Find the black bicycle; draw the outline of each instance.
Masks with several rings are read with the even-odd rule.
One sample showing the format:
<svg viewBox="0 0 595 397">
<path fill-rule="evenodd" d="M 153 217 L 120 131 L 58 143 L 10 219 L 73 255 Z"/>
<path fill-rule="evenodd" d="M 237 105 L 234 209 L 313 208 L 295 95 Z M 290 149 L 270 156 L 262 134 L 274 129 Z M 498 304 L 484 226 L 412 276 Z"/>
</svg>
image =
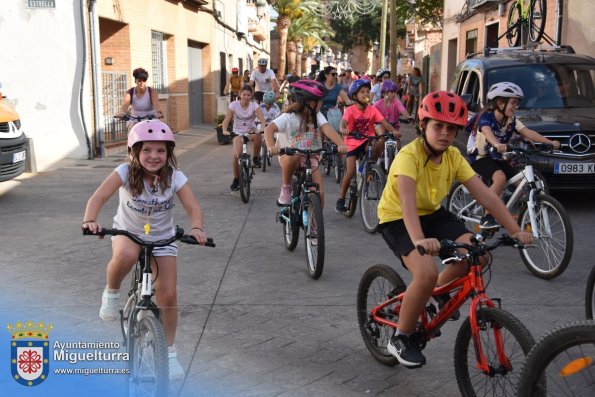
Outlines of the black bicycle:
<svg viewBox="0 0 595 397">
<path fill-rule="evenodd" d="M 244 203 L 248 202 L 250 198 L 250 187 L 251 181 L 254 175 L 254 166 L 250 155 L 247 148 L 249 140 L 245 135 L 231 133 L 231 137 L 242 136 L 242 154 L 238 157 L 238 161 L 239 175 L 238 173 L 239 189 L 241 198 Z M 259 132 L 249 132 L 248 135 L 254 135 L 259 134 Z"/>
<path fill-rule="evenodd" d="M 322 152 L 326 149 L 312 149 L 283 148 L 279 153 L 288 155 L 299 154 L 305 155 L 306 167 L 298 169 L 292 179 L 292 198 L 290 204 L 281 208 L 277 215 L 277 221 L 282 223 L 283 227 L 284 242 L 287 249 L 293 251 L 297 245 L 299 234 L 299 227 L 303 228 L 309 276 L 316 280 L 322 275 L 324 264 L 325 240 L 322 205 L 320 195 L 320 186 L 312 181 L 312 175 L 311 156 Z"/>
<path fill-rule="evenodd" d="M 157 275 L 153 277 L 151 267 L 151 259 L 154 248 L 166 246 L 176 241 L 180 241 L 189 244 L 198 244 L 197 240 L 191 235 L 185 235 L 182 228 L 176 227 L 176 234 L 170 238 L 153 242 L 145 241 L 125 230 L 113 229 L 104 229 L 100 232 L 94 233 L 87 229 L 83 229 L 83 235 L 106 236 L 126 236 L 141 247 L 138 259 L 135 265 L 131 280 L 131 284 L 126 305 L 120 312 L 121 329 L 124 341 L 129 357 L 128 366 L 130 371 L 127 384 L 129 397 L 146 396 L 162 397 L 168 395 L 169 373 L 168 350 L 163 328 L 161 310 L 152 299 L 155 293 L 152 283 L 158 277 L 158 264 L 156 267 Z M 205 246 L 216 247 L 210 237 Z"/>
</svg>

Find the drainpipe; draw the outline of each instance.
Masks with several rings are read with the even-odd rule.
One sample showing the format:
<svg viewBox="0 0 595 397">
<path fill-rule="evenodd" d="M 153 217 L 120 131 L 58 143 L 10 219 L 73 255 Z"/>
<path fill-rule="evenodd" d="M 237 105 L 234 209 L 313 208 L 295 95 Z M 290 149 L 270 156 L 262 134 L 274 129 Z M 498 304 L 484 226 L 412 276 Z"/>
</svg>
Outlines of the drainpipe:
<svg viewBox="0 0 595 397">
<path fill-rule="evenodd" d="M 85 18 L 84 11 L 84 4 L 85 3 L 81 2 L 80 7 L 80 15 L 82 34 L 82 48 L 83 46 L 82 55 L 83 56 L 82 67 L 81 80 L 79 88 L 79 103 L 82 125 L 87 145 L 88 155 L 87 159 L 93 159 L 93 150 L 89 136 L 88 130 L 85 119 L 84 104 L 83 97 L 84 99 L 84 84 L 87 65 L 87 38 Z"/>
<path fill-rule="evenodd" d="M 100 115 L 103 114 L 99 91 L 100 89 L 99 66 L 98 64 L 99 52 L 97 44 L 96 25 L 97 16 L 95 12 L 95 8 L 96 0 L 89 0 L 89 12 L 90 30 L 91 52 L 93 87 L 93 99 L 95 132 L 97 153 L 97 157 L 105 157 L 104 134 L 104 130 L 102 121 Z"/>
<path fill-rule="evenodd" d="M 556 24 L 556 36 L 555 41 L 557 45 L 561 45 L 562 39 L 562 35 L 563 13 L 563 0 L 559 0 L 557 1 L 556 10 L 557 17 Z"/>
</svg>

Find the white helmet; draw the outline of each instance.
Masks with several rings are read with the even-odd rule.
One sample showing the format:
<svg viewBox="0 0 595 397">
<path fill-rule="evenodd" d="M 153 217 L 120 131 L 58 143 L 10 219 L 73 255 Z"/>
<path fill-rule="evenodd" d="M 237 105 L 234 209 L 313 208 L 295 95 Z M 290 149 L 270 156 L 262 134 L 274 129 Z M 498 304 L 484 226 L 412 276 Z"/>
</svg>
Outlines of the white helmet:
<svg viewBox="0 0 595 397">
<path fill-rule="evenodd" d="M 260 66 L 266 66 L 268 64 L 268 60 L 265 58 L 259 58 L 257 64 Z"/>
<path fill-rule="evenodd" d="M 495 84 L 491 86 L 487 94 L 488 100 L 492 100 L 497 97 L 523 99 L 524 94 L 521 88 L 517 85 L 513 83 L 509 82 L 501 82 Z"/>
</svg>

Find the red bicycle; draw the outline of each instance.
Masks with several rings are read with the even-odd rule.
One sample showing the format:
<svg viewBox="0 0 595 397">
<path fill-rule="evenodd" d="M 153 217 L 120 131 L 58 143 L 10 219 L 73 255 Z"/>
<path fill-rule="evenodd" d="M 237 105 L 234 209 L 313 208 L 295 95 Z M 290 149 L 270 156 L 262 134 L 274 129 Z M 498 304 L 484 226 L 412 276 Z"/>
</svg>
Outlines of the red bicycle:
<svg viewBox="0 0 595 397">
<path fill-rule="evenodd" d="M 441 255 L 444 264 L 466 261 L 468 274 L 434 290 L 430 303 L 420 315 L 416 331 L 419 335 L 420 349 L 424 348 L 430 339 L 440 336 L 440 329 L 459 309 L 470 298 L 469 316 L 460 327 L 454 347 L 454 364 L 458 386 L 463 396 L 494 396 L 513 395 L 517 384 L 522 363 L 535 341 L 528 329 L 515 316 L 500 308 L 500 299 L 490 299 L 485 292 L 489 282 L 484 282 L 484 274 L 489 273 L 492 260 L 490 252 L 499 246 L 522 248 L 522 243 L 503 234 L 493 245 L 486 244 L 482 235 L 472 236 L 472 244 L 461 244 L 448 240 L 441 241 Z M 406 284 L 394 269 L 385 265 L 375 265 L 365 272 L 358 287 L 357 306 L 358 323 L 365 345 L 374 358 L 384 365 L 391 366 L 398 364 L 398 359 L 388 352 L 387 345 L 397 327 L 401 305 L 406 292 Z M 482 269 L 482 259 L 485 255 L 487 262 Z M 440 299 L 449 293 L 450 299 Z M 419 253 L 424 254 L 422 247 L 418 247 Z M 457 249 L 467 250 L 464 254 Z"/>
</svg>

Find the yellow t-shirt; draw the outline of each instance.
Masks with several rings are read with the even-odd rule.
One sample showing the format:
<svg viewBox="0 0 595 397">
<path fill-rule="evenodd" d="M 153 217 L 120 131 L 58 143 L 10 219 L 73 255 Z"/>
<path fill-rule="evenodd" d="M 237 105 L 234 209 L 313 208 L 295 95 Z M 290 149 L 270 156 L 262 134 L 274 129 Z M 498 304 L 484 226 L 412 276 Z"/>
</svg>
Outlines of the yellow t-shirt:
<svg viewBox="0 0 595 397">
<path fill-rule="evenodd" d="M 399 194 L 397 187 L 397 180 L 399 175 L 408 176 L 416 181 L 416 203 L 417 211 L 420 216 L 430 214 L 439 209 L 443 200 L 448 194 L 454 180 L 464 183 L 476 174 L 457 148 L 450 147 L 443 153 L 441 164 L 436 164 L 431 160 L 424 166 L 428 157 L 424 149 L 423 138 L 418 138 L 404 147 L 398 153 L 389 170 L 388 179 L 378 206 L 378 215 L 381 223 L 402 219 L 402 215 Z"/>
</svg>

